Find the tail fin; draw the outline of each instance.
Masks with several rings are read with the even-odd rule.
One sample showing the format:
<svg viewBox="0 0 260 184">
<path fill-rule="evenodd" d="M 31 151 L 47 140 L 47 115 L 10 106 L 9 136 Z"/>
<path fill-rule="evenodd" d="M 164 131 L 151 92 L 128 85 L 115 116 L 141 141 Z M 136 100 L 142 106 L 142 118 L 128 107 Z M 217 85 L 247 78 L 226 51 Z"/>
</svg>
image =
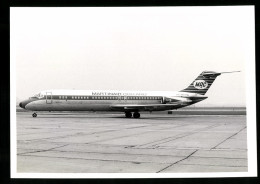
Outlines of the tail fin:
<svg viewBox="0 0 260 184">
<path fill-rule="evenodd" d="M 225 72 L 219 73 L 211 71 L 203 71 L 188 87 L 180 91 L 183 92 L 197 93 L 203 95 L 208 91 L 208 90 L 213 83 L 216 78 L 223 73 L 228 73 L 239 72 L 241 71 Z"/>
</svg>

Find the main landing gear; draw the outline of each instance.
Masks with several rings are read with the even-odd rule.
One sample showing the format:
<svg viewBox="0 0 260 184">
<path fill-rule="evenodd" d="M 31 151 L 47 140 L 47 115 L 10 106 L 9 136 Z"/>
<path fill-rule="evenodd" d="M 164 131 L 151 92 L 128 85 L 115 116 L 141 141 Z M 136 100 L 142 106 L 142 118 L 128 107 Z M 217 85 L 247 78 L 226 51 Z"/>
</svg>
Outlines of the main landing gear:
<svg viewBox="0 0 260 184">
<path fill-rule="evenodd" d="M 32 116 L 32 117 L 36 118 L 34 117 L 37 117 L 37 113 L 33 113 Z"/>
<path fill-rule="evenodd" d="M 133 115 L 132 114 L 131 112 L 125 112 L 125 117 L 127 118 L 131 118 L 133 116 L 134 118 L 140 118 L 140 113 L 136 112 L 133 113 Z"/>
</svg>

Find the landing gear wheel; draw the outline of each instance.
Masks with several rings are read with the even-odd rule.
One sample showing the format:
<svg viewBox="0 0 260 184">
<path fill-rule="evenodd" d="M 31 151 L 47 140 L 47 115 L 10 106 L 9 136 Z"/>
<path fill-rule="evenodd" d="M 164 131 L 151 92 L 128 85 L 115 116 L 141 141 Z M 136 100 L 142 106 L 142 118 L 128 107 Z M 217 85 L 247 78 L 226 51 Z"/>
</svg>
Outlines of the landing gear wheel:
<svg viewBox="0 0 260 184">
<path fill-rule="evenodd" d="M 33 113 L 32 116 L 32 117 L 36 118 L 34 117 L 37 117 L 37 113 Z"/>
<path fill-rule="evenodd" d="M 132 113 L 130 112 L 125 112 L 125 117 L 127 118 L 131 118 L 132 117 Z"/>
<path fill-rule="evenodd" d="M 140 118 L 140 113 L 136 112 L 133 114 L 134 119 L 135 118 Z"/>
</svg>

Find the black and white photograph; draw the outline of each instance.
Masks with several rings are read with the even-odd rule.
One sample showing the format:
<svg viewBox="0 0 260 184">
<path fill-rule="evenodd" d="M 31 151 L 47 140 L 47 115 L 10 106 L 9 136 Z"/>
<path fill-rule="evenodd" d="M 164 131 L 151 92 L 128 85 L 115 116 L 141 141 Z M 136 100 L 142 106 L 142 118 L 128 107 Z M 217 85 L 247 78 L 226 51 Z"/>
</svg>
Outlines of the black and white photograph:
<svg viewBox="0 0 260 184">
<path fill-rule="evenodd" d="M 255 54 L 254 6 L 237 6 L 169 7 L 10 7 L 11 110 L 11 178 L 167 178 L 212 177 L 245 177 L 257 175 L 256 135 Z"/>
</svg>

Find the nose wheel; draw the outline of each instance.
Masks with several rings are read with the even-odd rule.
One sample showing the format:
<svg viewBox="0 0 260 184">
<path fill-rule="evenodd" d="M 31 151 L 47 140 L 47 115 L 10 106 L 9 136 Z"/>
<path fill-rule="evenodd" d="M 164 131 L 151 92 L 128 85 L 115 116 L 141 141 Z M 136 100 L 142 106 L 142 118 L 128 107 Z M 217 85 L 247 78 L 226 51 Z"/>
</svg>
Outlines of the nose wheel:
<svg viewBox="0 0 260 184">
<path fill-rule="evenodd" d="M 37 117 L 37 113 L 33 113 L 32 116 L 32 117 L 36 118 L 34 117 Z"/>
</svg>

